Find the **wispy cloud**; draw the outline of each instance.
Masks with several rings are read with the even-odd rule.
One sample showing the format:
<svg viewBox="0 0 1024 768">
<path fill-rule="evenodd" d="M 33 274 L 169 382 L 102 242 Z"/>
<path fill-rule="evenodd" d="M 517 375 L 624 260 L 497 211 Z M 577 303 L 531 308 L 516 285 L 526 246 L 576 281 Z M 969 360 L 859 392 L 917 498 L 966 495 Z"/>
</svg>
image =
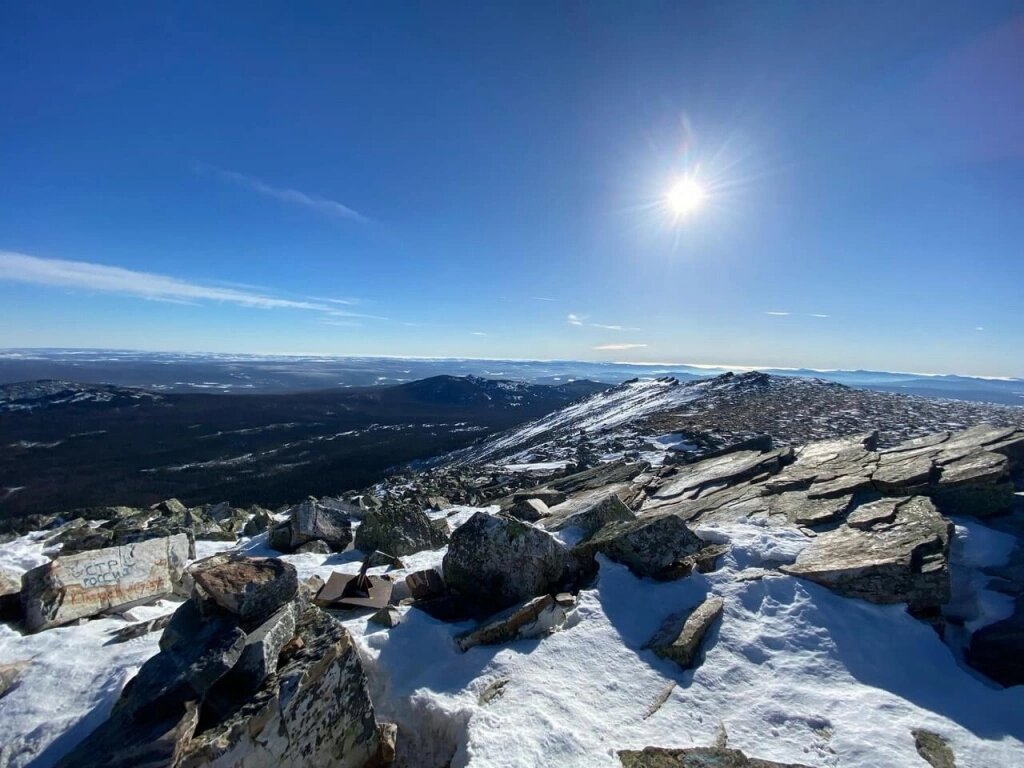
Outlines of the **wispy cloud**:
<svg viewBox="0 0 1024 768">
<path fill-rule="evenodd" d="M 472 332 L 471 331 L 471 335 L 478 336 L 487 336 L 488 334 L 484 332 L 476 331 Z"/>
<path fill-rule="evenodd" d="M 983 331 L 986 329 L 982 326 L 979 326 L 975 327 L 975 330 L 981 332 L 979 331 Z"/>
<path fill-rule="evenodd" d="M 549 302 L 555 302 L 558 300 L 557 299 L 549 297 L 545 297 L 537 296 L 538 297 L 533 297 L 535 300 Z"/>
<path fill-rule="evenodd" d="M 791 313 L 787 311 L 766 311 L 764 314 L 772 316 L 789 316 Z"/>
<path fill-rule="evenodd" d="M 164 275 L 87 262 L 44 258 L 0 250 L 0 280 L 22 283 L 115 294 L 171 303 L 196 305 L 205 302 L 223 303 L 262 309 L 295 309 L 321 312 L 330 318 L 358 318 L 383 320 L 388 319 L 379 316 L 348 311 L 323 301 L 294 300 L 275 296 L 262 292 L 197 283 Z"/>
<path fill-rule="evenodd" d="M 578 326 L 586 326 L 604 330 L 617 331 L 639 331 L 640 329 L 635 327 L 631 327 L 615 324 L 591 323 L 587 321 L 589 316 L 579 315 L 574 313 L 570 313 L 567 318 L 567 322 L 571 325 Z"/>
<path fill-rule="evenodd" d="M 362 323 L 353 321 L 325 319 L 321 321 L 323 324 L 336 327 L 362 327 Z"/>
<path fill-rule="evenodd" d="M 602 351 L 625 350 L 648 347 L 648 344 L 644 343 L 625 343 L 623 344 L 606 344 L 593 347 L 594 350 Z"/>
<path fill-rule="evenodd" d="M 830 314 L 816 313 L 810 313 L 809 315 L 810 317 L 819 318 L 830 318 Z"/>
<path fill-rule="evenodd" d="M 387 317 L 373 314 L 356 312 L 337 309 L 333 307 L 328 307 L 327 312 L 332 316 L 338 317 L 359 318 L 385 321 L 391 319 Z"/>
<path fill-rule="evenodd" d="M 274 186 L 252 176 L 210 165 L 197 163 L 193 166 L 197 173 L 208 173 L 228 182 L 280 201 L 303 206 L 326 216 L 368 223 L 369 219 L 350 207 L 335 200 L 310 194 L 290 188 Z"/>
</svg>

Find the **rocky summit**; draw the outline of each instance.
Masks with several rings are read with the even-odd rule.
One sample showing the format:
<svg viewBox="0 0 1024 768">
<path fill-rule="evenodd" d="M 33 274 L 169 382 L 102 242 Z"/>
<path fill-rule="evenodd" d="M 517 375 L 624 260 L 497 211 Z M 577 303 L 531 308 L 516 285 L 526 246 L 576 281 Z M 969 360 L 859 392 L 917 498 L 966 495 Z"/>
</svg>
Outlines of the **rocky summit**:
<svg viewBox="0 0 1024 768">
<path fill-rule="evenodd" d="M 309 498 L 273 509 L 224 503 L 191 507 L 173 498 L 145 508 L 107 507 L 43 520 L 0 545 L 0 583 L 4 622 L 0 635 L 0 766 L 243 766 L 628 766 L 658 768 L 725 766 L 979 766 L 1024 764 L 1024 425 L 1010 422 L 963 424 L 971 410 L 892 395 L 845 395 L 842 387 L 743 374 L 687 385 L 667 380 L 628 383 L 425 464 L 398 468 L 382 482 L 335 497 Z M 784 417 L 788 397 L 814 391 Z M 820 415 L 845 404 L 833 423 Z"/>
</svg>

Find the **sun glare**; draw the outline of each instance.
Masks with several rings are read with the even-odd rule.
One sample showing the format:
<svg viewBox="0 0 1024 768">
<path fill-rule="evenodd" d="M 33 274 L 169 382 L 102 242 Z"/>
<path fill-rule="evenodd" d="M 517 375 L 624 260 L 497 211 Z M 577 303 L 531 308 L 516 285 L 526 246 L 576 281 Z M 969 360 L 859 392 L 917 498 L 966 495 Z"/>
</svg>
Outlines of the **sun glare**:
<svg viewBox="0 0 1024 768">
<path fill-rule="evenodd" d="M 666 207 L 677 216 L 684 216 L 690 214 L 700 207 L 706 196 L 705 192 L 701 185 L 693 178 L 683 178 L 675 183 L 666 195 Z"/>
</svg>

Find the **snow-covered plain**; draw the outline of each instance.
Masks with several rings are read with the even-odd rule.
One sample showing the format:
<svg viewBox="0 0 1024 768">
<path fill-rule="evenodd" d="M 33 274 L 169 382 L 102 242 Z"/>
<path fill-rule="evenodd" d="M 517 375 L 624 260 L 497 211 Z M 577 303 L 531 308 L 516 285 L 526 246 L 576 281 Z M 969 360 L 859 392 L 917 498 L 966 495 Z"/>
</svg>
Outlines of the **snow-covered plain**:
<svg viewBox="0 0 1024 768">
<path fill-rule="evenodd" d="M 379 718 L 400 723 L 399 749 L 408 766 L 462 766 L 617 766 L 616 750 L 653 745 L 671 747 L 710 745 L 724 728 L 730 744 L 757 757 L 829 767 L 920 766 L 910 729 L 927 727 L 949 740 L 960 767 L 1024 766 L 1024 689 L 999 689 L 963 667 L 931 628 L 909 616 L 902 606 L 880 606 L 843 598 L 806 581 L 757 569 L 764 563 L 793 560 L 806 540 L 795 532 L 749 523 L 699 530 L 703 538 L 734 545 L 719 571 L 664 584 L 634 577 L 626 568 L 602 558 L 597 584 L 581 593 L 573 625 L 549 637 L 459 652 L 453 638 L 473 624 L 445 624 L 413 608 L 403 608 L 403 623 L 389 630 L 367 622 L 367 614 L 337 614 L 355 635 L 367 669 Z M 106 618 L 28 636 L 0 626 L 0 662 L 33 659 L 22 683 L 0 700 L 0 766 L 44 768 L 52 764 L 107 715 L 122 686 L 157 648 L 158 633 L 108 646 L 109 633 L 126 625 L 121 618 Z M 695 671 L 685 672 L 643 647 L 668 615 L 697 605 L 709 592 L 725 598 L 725 616 L 707 638 L 705 660 Z M 975 522 L 957 520 L 954 567 L 972 575 L 979 566 L 1003 561 L 1009 551 L 1006 537 Z M 303 577 L 358 569 L 358 554 L 288 556 Z M 44 556 L 29 536 L 0 548 L 0 562 L 27 568 Z M 984 580 L 957 578 L 957 598 L 985 621 Z M 408 570 L 440 566 L 444 548 L 403 558 Z M 173 611 L 177 603 L 164 601 L 131 613 L 140 620 Z M 261 535 L 237 547 L 251 554 L 273 554 Z M 507 679 L 500 695 L 483 704 L 479 696 L 489 684 Z M 454 528 L 480 510 L 461 506 L 448 519 Z M 202 546 L 201 556 L 224 548 L 213 543 Z"/>
</svg>

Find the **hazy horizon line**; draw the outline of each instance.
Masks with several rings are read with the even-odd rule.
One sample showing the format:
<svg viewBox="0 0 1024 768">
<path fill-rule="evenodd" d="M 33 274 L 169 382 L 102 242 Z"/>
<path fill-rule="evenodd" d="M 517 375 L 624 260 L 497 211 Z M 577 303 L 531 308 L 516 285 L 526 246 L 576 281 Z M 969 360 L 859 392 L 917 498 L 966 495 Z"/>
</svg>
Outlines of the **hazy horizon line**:
<svg viewBox="0 0 1024 768">
<path fill-rule="evenodd" d="M 0 354 L 23 351 L 65 351 L 185 355 L 194 356 L 253 358 L 281 358 L 366 359 L 531 363 L 575 363 L 643 367 L 683 367 L 703 370 L 742 371 L 783 371 L 821 373 L 854 373 L 858 372 L 925 377 L 941 377 L 948 376 L 995 381 L 1024 381 L 1024 376 L 1002 376 L 938 372 L 921 372 L 858 368 L 817 368 L 801 366 L 691 363 L 687 362 L 647 362 L 600 360 L 590 360 L 579 358 L 532 358 L 412 355 L 405 354 L 305 353 L 265 353 L 219 352 L 177 349 L 171 350 L 154 350 L 107 347 L 0 347 Z"/>
</svg>

